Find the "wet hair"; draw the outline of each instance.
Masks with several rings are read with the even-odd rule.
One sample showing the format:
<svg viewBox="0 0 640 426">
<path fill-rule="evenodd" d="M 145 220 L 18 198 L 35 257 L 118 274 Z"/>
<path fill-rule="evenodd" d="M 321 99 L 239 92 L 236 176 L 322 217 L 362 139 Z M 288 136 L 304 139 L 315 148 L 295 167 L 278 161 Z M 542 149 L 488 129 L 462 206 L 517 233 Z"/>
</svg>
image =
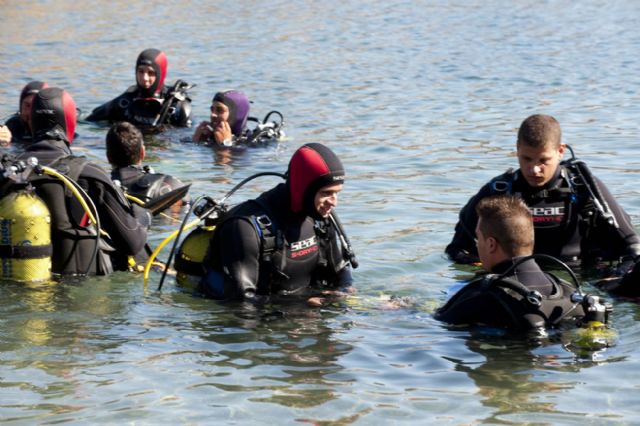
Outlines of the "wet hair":
<svg viewBox="0 0 640 426">
<path fill-rule="evenodd" d="M 535 114 L 525 119 L 519 128 L 517 142 L 518 146 L 524 145 L 533 148 L 547 148 L 545 147 L 559 148 L 561 144 L 561 130 L 559 122 L 552 116 L 541 114 Z"/>
<path fill-rule="evenodd" d="M 143 143 L 143 136 L 139 129 L 130 123 L 126 122 L 118 122 L 111 127 L 106 136 L 106 151 L 108 160 L 113 166 L 120 167 L 124 167 L 137 164 L 142 160 L 141 154 Z"/>
<path fill-rule="evenodd" d="M 532 218 L 529 208 L 520 198 L 504 195 L 496 195 L 484 198 L 477 204 L 476 209 L 479 219 L 479 230 L 485 238 L 492 237 L 496 239 L 506 254 L 512 257 L 517 256 L 524 256 L 532 254 L 534 245 L 534 230 Z"/>
</svg>

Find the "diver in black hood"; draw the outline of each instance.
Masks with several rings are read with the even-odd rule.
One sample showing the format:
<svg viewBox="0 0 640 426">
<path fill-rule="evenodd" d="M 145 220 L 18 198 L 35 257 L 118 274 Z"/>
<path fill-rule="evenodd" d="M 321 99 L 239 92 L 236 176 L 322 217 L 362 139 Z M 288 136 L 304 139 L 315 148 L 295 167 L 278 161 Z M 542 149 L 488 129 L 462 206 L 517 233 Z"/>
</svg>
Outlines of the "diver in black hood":
<svg viewBox="0 0 640 426">
<path fill-rule="evenodd" d="M 206 273 L 201 286 L 202 291 L 209 296 L 219 299 L 254 299 L 261 296 L 294 296 L 307 297 L 310 304 L 322 304 L 322 299 L 314 296 L 344 291 L 351 286 L 352 281 L 349 261 L 333 211 L 337 204 L 338 193 L 342 190 L 345 174 L 342 164 L 336 155 L 322 144 L 312 143 L 303 146 L 295 152 L 289 164 L 285 182 L 264 193 L 256 199 L 244 202 L 229 211 L 228 215 L 218 226 L 210 243 L 205 262 Z"/>
<path fill-rule="evenodd" d="M 142 165 L 146 152 L 142 134 L 132 123 L 118 122 L 111 127 L 106 136 L 106 150 L 107 158 L 112 167 L 111 176 L 114 181 L 118 181 L 128 194 L 146 203 L 161 196 L 184 186 L 180 180 L 172 176 L 165 174 L 155 173 L 152 168 L 147 165 Z M 189 203 L 190 198 L 186 194 L 183 199 L 176 202 L 176 206 Z"/>
<path fill-rule="evenodd" d="M 71 150 L 76 124 L 76 105 L 71 96 L 64 90 L 57 88 L 47 88 L 40 91 L 33 100 L 31 123 L 33 134 L 33 143 L 17 158 L 23 161 L 35 156 L 39 164 L 53 168 L 75 181 L 88 195 L 87 203 L 95 205 L 96 216 L 99 223 L 91 223 L 86 212 L 79 201 L 60 180 L 46 176 L 33 176 L 31 183 L 48 208 L 51 215 L 51 240 L 53 244 L 52 263 L 52 273 L 67 275 L 79 275 L 90 274 L 105 275 L 115 270 L 127 270 L 127 256 L 136 254 L 142 250 L 146 241 L 149 218 L 145 210 L 136 206 L 131 206 L 119 188 L 115 187 L 109 176 L 102 168 L 83 157 L 73 156 Z M 104 231 L 109 235 L 100 237 L 96 228 Z"/>
<path fill-rule="evenodd" d="M 135 71 L 136 75 L 136 85 L 129 87 L 124 93 L 112 100 L 94 109 L 85 120 L 92 121 L 126 121 L 145 129 L 168 124 L 179 127 L 191 127 L 191 101 L 186 92 L 188 85 L 179 79 L 170 90 L 164 85 L 168 66 L 168 61 L 164 52 L 156 49 L 145 49 L 137 58 Z"/>
<path fill-rule="evenodd" d="M 11 116 L 5 123 L 6 128 L 10 132 L 7 137 L 7 132 L 0 132 L 0 144 L 5 145 L 12 143 L 19 143 L 28 144 L 32 142 L 31 119 L 31 109 L 33 100 L 36 94 L 41 90 L 48 87 L 47 82 L 37 81 L 32 81 L 24 86 L 21 92 L 19 100 L 19 107 L 18 112 Z"/>
</svg>

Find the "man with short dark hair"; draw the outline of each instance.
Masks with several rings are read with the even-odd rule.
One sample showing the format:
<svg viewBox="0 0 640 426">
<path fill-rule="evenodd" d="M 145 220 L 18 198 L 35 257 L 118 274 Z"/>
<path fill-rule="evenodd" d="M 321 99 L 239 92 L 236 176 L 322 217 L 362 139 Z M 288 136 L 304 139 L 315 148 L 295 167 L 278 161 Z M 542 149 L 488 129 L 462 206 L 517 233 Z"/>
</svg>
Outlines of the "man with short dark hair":
<svg viewBox="0 0 640 426">
<path fill-rule="evenodd" d="M 108 161 L 113 167 L 111 174 L 112 180 L 120 182 L 128 194 L 137 198 L 145 203 L 171 191 L 184 186 L 181 181 L 169 175 L 155 173 L 149 166 L 141 166 L 146 154 L 142 133 L 133 125 L 127 122 L 120 122 L 113 125 L 108 132 L 106 138 L 106 152 Z M 186 196 L 181 202 L 188 203 L 190 198 Z"/>
<path fill-rule="evenodd" d="M 640 256 L 640 240 L 626 213 L 616 201 L 602 182 L 591 174 L 585 164 L 577 160 L 561 161 L 566 147 L 561 141 L 561 129 L 556 119 L 548 115 L 536 114 L 525 119 L 519 129 L 517 143 L 517 155 L 520 168 L 516 171 L 509 171 L 493 179 L 483 187 L 461 210 L 454 237 L 445 250 L 451 259 L 459 263 L 473 263 L 478 261 L 477 252 L 472 235 L 478 219 L 475 208 L 480 200 L 493 194 L 511 194 L 523 199 L 531 211 L 535 233 L 535 243 L 534 252 L 551 255 L 566 261 L 580 260 L 584 263 L 594 263 L 600 260 L 616 260 L 622 258 L 628 262 Z"/>
<path fill-rule="evenodd" d="M 534 245 L 534 231 L 530 212 L 527 206 L 521 199 L 512 196 L 496 195 L 483 198 L 477 203 L 476 210 L 479 219 L 475 231 L 477 242 L 477 251 L 484 268 L 489 274 L 471 282 L 454 295 L 445 305 L 436 311 L 435 318 L 452 324 L 485 325 L 521 330 L 551 326 L 568 317 L 581 317 L 585 314 L 579 305 L 571 301 L 571 294 L 576 290 L 551 275 L 542 271 L 537 263 L 531 256 Z M 529 303 L 530 297 L 541 302 L 538 306 Z"/>
</svg>

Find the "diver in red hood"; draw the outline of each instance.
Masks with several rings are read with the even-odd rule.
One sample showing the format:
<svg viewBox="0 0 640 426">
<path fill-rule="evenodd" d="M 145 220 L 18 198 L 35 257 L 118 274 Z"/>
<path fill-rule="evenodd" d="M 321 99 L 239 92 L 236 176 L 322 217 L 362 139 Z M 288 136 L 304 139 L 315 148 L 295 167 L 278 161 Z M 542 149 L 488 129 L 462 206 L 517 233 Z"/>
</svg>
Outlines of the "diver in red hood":
<svg viewBox="0 0 640 426">
<path fill-rule="evenodd" d="M 6 140 L 0 135 L 0 143 L 4 144 L 13 143 L 19 143 L 28 144 L 32 142 L 31 121 L 31 108 L 34 97 L 40 90 L 48 87 L 47 82 L 37 81 L 32 81 L 25 85 L 22 89 L 19 100 L 19 107 L 18 112 L 10 117 L 4 124 L 10 132 L 10 139 Z"/>
<path fill-rule="evenodd" d="M 127 256 L 136 254 L 142 250 L 146 241 L 146 229 L 149 221 L 148 214 L 142 208 L 132 206 L 124 197 L 120 189 L 116 188 L 109 175 L 99 166 L 82 157 L 73 156 L 71 150 L 76 123 L 76 104 L 68 92 L 58 88 L 45 88 L 34 97 L 31 116 L 33 143 L 17 158 L 23 161 L 35 156 L 39 164 L 56 169 L 76 182 L 88 195 L 97 213 L 100 228 L 108 233 L 108 237 L 98 237 L 94 224 L 88 223 L 86 213 L 78 200 L 65 186 L 61 180 L 45 176 L 33 176 L 31 183 L 48 208 L 51 216 L 52 266 L 52 273 L 77 275 L 92 274 L 106 275 L 115 269 L 127 270 Z"/>
<path fill-rule="evenodd" d="M 179 79 L 170 89 L 164 86 L 168 65 L 168 61 L 164 52 L 156 49 L 146 49 L 138 56 L 135 67 L 136 85 L 129 87 L 124 93 L 112 100 L 94 109 L 86 119 L 90 121 L 107 121 L 111 122 L 126 121 L 144 129 L 149 128 L 156 128 L 161 125 L 168 124 L 179 127 L 189 127 L 191 123 L 191 101 L 186 92 L 188 84 Z"/>
<path fill-rule="evenodd" d="M 285 182 L 262 194 L 256 199 L 247 201 L 233 208 L 218 226 L 210 243 L 205 263 L 206 273 L 201 284 L 201 290 L 210 297 L 221 299 L 254 299 L 269 296 L 291 296 L 306 297 L 311 304 L 322 304 L 322 295 L 340 293 L 350 288 L 352 282 L 350 260 L 346 253 L 345 240 L 333 213 L 338 201 L 338 195 L 343 187 L 345 172 L 340 160 L 330 149 L 320 143 L 311 143 L 299 148 L 290 160 Z"/>
</svg>

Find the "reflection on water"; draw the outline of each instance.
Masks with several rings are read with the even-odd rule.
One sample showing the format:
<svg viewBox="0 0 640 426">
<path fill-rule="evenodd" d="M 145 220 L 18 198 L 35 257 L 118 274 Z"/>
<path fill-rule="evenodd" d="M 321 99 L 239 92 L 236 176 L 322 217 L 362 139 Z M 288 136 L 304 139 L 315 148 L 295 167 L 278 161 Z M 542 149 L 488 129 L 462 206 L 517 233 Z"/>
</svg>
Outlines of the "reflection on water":
<svg viewBox="0 0 640 426">
<path fill-rule="evenodd" d="M 469 336 L 465 343 L 470 350 L 481 356 L 481 359 L 449 359 L 454 363 L 456 371 L 464 372 L 475 384 L 483 405 L 492 408 L 487 416 L 479 421 L 491 424 L 530 422 L 534 414 L 539 423 L 545 423 L 544 419 L 561 418 L 564 413 L 557 403 L 554 394 L 564 392 L 575 387 L 575 382 L 560 382 L 555 379 L 558 373 L 578 373 L 585 368 L 595 367 L 599 363 L 588 360 L 575 359 L 575 355 L 558 349 L 558 338 L 563 335 L 556 335 L 554 339 L 515 339 L 503 336 L 494 336 L 481 333 Z M 601 406 L 600 410 L 606 410 L 606 406 Z M 607 362 L 623 361 L 612 359 Z M 594 406 L 596 413 L 598 408 Z"/>
<path fill-rule="evenodd" d="M 134 61 L 141 50 L 152 46 L 165 50 L 169 59 L 168 82 L 180 78 L 192 84 L 194 123 L 206 119 L 213 92 L 235 87 L 250 95 L 252 115 L 260 117 L 274 108 L 286 115 L 288 139 L 276 146 L 242 152 L 219 150 L 189 142 L 194 129 L 174 129 L 147 138 L 147 160 L 156 170 L 192 183 L 191 196 L 209 195 L 217 200 L 248 175 L 264 171 L 285 172 L 290 155 L 305 142 L 323 142 L 340 154 L 348 176 L 338 209 L 362 265 L 355 273 L 359 302 L 318 311 L 296 306 L 252 310 L 193 297 L 168 281 L 160 294 L 155 289 L 161 275 L 153 270 L 147 291 L 140 277 L 125 274 L 32 287 L 0 285 L 0 419 L 28 423 L 190 423 L 326 424 L 519 423 L 637 423 L 640 308 L 634 300 L 614 299 L 613 327 L 619 334 L 616 345 L 605 349 L 581 347 L 565 332 L 539 343 L 486 336 L 442 326 L 429 313 L 446 299 L 445 291 L 456 281 L 470 279 L 473 269 L 452 265 L 441 253 L 451 237 L 459 209 L 484 182 L 514 165 L 515 132 L 523 118 L 537 111 L 558 117 L 565 138 L 618 198 L 636 223 L 640 223 L 637 146 L 639 109 L 635 50 L 640 9 L 632 2 L 566 2 L 543 3 L 455 2 L 328 2 L 241 2 L 231 7 L 193 1 L 143 3 L 101 0 L 81 9 L 74 1 L 11 1 L 1 1 L 0 118 L 15 111 L 20 87 L 35 78 L 67 88 L 84 114 L 134 84 Z M 80 122 L 73 150 L 107 167 L 103 126 Z M 232 203 L 253 197 L 280 181 L 263 177 L 248 184 L 231 199 Z M 177 227 L 174 219 L 155 217 L 150 243 L 154 248 Z M 392 294 L 416 302 L 392 311 L 385 304 Z"/>
</svg>

